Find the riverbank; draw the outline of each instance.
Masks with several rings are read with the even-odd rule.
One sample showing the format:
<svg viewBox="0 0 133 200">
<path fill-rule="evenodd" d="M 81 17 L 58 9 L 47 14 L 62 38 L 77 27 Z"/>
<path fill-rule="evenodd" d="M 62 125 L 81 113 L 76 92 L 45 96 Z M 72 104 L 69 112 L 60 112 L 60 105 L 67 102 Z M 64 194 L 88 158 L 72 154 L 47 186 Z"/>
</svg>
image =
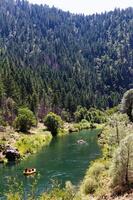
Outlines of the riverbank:
<svg viewBox="0 0 133 200">
<path fill-rule="evenodd" d="M 69 133 L 78 132 L 82 130 L 96 129 L 100 129 L 102 130 L 104 128 L 105 124 L 103 123 L 99 124 L 97 123 L 93 123 L 93 124 L 85 120 L 80 121 L 82 122 L 76 123 L 64 123 L 64 129 L 63 127 L 64 133 L 68 133 L 67 134 Z"/>
<path fill-rule="evenodd" d="M 52 135 L 51 134 L 43 124 L 39 123 L 37 126 L 37 127 L 32 128 L 28 134 L 24 134 L 20 133 L 22 134 L 20 138 L 16 141 L 15 146 L 19 151 L 21 155 L 21 158 L 24 158 L 32 154 L 36 153 L 44 146 L 50 145 L 48 144 L 50 143 L 52 139 Z"/>
<path fill-rule="evenodd" d="M 36 127 L 31 128 L 31 130 L 27 133 L 18 132 L 16 131 L 12 128 L 8 126 L 6 127 L 5 128 L 3 132 L 0 132 L 0 145 L 1 149 L 0 150 L 3 151 L 6 147 L 10 146 L 15 149 L 17 148 L 21 156 L 21 159 L 25 158 L 30 155 L 35 153 L 40 150 L 43 146 L 45 146 L 49 144 L 52 138 L 51 134 L 46 128 L 43 124 L 39 123 Z"/>
<path fill-rule="evenodd" d="M 15 131 L 14 129 L 8 126 L 4 128 L 3 132 L 0 132 L 0 144 L 3 149 L 4 149 L 4 146 L 10 146 L 14 148 L 17 148 L 21 156 L 21 159 L 23 159 L 30 155 L 35 153 L 39 151 L 43 146 L 47 146 L 50 142 L 52 138 L 51 132 L 47 131 L 47 127 L 42 123 L 38 123 L 37 127 L 32 127 L 28 133 L 24 133 Z M 85 129 L 100 129 L 102 130 L 105 125 L 106 124 L 93 124 L 93 125 L 85 120 L 83 120 L 79 123 L 64 123 L 63 127 L 59 130 L 58 136 L 63 136 L 67 134 L 69 134 L 73 132 L 78 132 Z M 3 158 L 4 162 L 5 161 L 4 157 L 1 157 L 1 162 Z"/>
<path fill-rule="evenodd" d="M 117 200 L 115 199 L 122 200 L 126 200 L 130 199 L 133 195 L 132 190 L 132 186 L 131 188 L 127 185 L 125 184 L 122 186 L 119 181 L 120 181 L 120 175 L 118 174 L 120 169 L 117 168 L 121 166 L 122 166 L 122 160 L 116 160 L 121 158 L 115 156 L 117 155 L 116 153 L 121 150 L 120 149 L 121 142 L 122 140 L 124 143 L 124 139 L 133 134 L 133 125 L 130 121 L 129 123 L 127 116 L 121 114 L 115 113 L 117 114 L 112 115 L 103 130 L 98 141 L 100 146 L 101 146 L 103 154 L 102 158 L 99 159 L 94 161 L 91 165 L 86 172 L 86 174 L 80 187 L 80 192 L 83 199 L 88 200 L 86 199 L 99 200 Z M 124 170 L 119 173 L 123 176 Z M 117 162 L 119 163 L 120 161 L 120 166 Z"/>
</svg>

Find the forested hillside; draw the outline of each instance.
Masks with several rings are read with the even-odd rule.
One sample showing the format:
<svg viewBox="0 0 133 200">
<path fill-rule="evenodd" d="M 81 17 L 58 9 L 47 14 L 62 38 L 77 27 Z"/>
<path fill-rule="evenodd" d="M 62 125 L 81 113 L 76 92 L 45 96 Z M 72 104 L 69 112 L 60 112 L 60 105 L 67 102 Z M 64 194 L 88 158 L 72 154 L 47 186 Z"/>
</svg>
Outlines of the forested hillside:
<svg viewBox="0 0 133 200">
<path fill-rule="evenodd" d="M 46 6 L 32 5 L 23 0 L 1 0 L 0 3 L 0 105 L 2 110 L 9 102 L 9 98 L 18 105 L 27 105 L 33 111 L 39 115 L 43 114 L 50 110 L 61 114 L 62 109 L 74 112 L 79 104 L 87 108 L 94 107 L 102 108 L 111 107 L 118 104 L 124 92 L 133 87 L 133 8 L 129 8 L 125 10 L 121 10 L 117 9 L 112 12 L 101 14 L 95 14 L 90 16 L 76 15 Z"/>
</svg>

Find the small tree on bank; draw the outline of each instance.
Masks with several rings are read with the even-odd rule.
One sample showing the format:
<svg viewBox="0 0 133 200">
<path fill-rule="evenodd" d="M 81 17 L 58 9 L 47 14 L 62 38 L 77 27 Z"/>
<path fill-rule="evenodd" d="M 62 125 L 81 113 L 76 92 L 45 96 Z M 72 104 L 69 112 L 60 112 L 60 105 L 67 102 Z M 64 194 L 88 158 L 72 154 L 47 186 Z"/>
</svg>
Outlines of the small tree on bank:
<svg viewBox="0 0 133 200">
<path fill-rule="evenodd" d="M 36 119 L 32 111 L 27 108 L 20 108 L 18 111 L 18 116 L 15 120 L 14 124 L 15 128 L 22 132 L 26 132 L 32 127 L 30 126 L 35 126 L 36 124 Z"/>
<path fill-rule="evenodd" d="M 128 90 L 125 94 L 124 94 L 122 99 L 121 108 L 122 112 L 127 114 L 129 118 L 129 120 L 133 122 L 133 89 Z"/>
<path fill-rule="evenodd" d="M 44 123 L 47 127 L 48 129 L 51 133 L 53 137 L 57 136 L 59 128 L 61 128 L 63 124 L 63 122 L 60 116 L 59 116 L 54 113 L 50 112 L 44 119 Z"/>
<path fill-rule="evenodd" d="M 127 185 L 127 186 L 132 183 L 133 183 L 133 135 L 130 135 L 125 138 L 126 139 L 121 140 L 120 145 L 116 151 L 113 157 L 113 161 L 111 169 L 112 185 L 114 187 L 119 186 L 123 186 Z"/>
</svg>

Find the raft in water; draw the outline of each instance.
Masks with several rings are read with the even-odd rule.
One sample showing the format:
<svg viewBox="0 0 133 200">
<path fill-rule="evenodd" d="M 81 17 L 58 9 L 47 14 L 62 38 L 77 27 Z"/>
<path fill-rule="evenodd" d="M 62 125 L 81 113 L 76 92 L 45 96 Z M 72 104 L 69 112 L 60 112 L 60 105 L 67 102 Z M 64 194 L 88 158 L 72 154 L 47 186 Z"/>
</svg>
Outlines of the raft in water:
<svg viewBox="0 0 133 200">
<path fill-rule="evenodd" d="M 36 169 L 34 168 L 26 168 L 23 172 L 24 175 L 31 175 L 35 173 L 36 173 Z"/>
</svg>

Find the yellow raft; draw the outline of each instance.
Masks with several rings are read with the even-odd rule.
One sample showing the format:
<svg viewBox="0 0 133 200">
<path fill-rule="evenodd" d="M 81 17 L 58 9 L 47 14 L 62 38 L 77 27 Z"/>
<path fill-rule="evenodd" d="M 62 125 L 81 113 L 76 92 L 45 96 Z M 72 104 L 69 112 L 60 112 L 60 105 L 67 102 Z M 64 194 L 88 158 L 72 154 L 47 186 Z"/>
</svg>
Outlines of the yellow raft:
<svg viewBox="0 0 133 200">
<path fill-rule="evenodd" d="M 23 172 L 24 175 L 31 175 L 35 173 L 36 173 L 36 169 L 34 168 L 26 168 Z"/>
</svg>

